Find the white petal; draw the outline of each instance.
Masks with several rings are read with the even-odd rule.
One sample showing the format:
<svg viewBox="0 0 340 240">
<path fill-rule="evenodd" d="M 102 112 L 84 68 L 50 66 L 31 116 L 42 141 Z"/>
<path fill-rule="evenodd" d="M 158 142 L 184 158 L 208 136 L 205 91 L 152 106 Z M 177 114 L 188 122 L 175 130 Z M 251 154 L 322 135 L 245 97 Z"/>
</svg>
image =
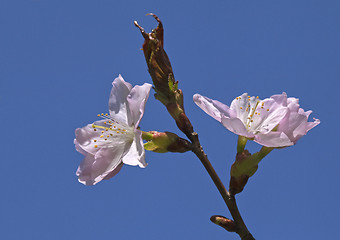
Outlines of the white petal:
<svg viewBox="0 0 340 240">
<path fill-rule="evenodd" d="M 134 125 L 137 127 L 143 115 L 145 107 L 146 102 L 148 98 L 152 85 L 147 83 L 143 84 L 145 85 L 139 86 L 137 85 L 133 87 L 130 93 L 127 98 L 130 113 L 128 116 L 128 125 L 130 126 Z"/>
<path fill-rule="evenodd" d="M 255 135 L 250 132 L 249 133 L 241 120 L 237 118 L 230 118 L 222 117 L 221 121 L 223 126 L 227 128 L 227 129 L 236 134 L 242 136 L 249 138 L 253 138 L 254 136 Z"/>
<path fill-rule="evenodd" d="M 239 118 L 244 124 L 245 126 L 247 123 L 247 118 L 249 117 L 251 110 L 252 106 L 253 108 L 256 102 L 255 97 L 248 98 L 248 94 L 247 93 L 243 93 L 242 95 L 234 99 L 231 104 L 230 109 L 237 113 L 236 114 L 237 118 Z"/>
<path fill-rule="evenodd" d="M 282 105 L 282 101 L 283 101 L 282 98 L 278 98 L 281 102 L 277 102 L 275 99 L 269 98 L 271 99 L 265 99 L 259 103 L 259 104 L 256 111 L 260 114 L 254 115 L 254 121 L 256 121 L 257 122 L 256 127 L 252 128 L 253 131 L 260 132 L 265 134 L 269 132 L 280 123 L 280 121 L 284 118 L 288 111 L 288 108 Z M 274 95 L 277 96 L 282 96 L 280 95 Z M 260 119 L 259 123 L 258 119 Z"/>
<path fill-rule="evenodd" d="M 123 158 L 122 160 L 124 164 L 135 166 L 137 166 L 137 165 L 142 168 L 144 168 L 148 165 L 147 164 L 145 160 L 145 153 L 144 146 L 142 138 L 142 133 L 140 130 L 136 129 L 134 140 L 131 145 L 130 149 L 129 150 Z"/>
<path fill-rule="evenodd" d="M 127 97 L 128 97 L 132 88 L 131 84 L 127 82 L 126 83 L 120 74 L 113 82 L 112 85 L 113 85 L 110 96 L 109 101 L 109 109 L 111 117 L 116 120 L 122 123 L 127 125 L 128 123 L 128 119 L 127 115 L 129 110 L 128 109 Z"/>
<path fill-rule="evenodd" d="M 196 104 L 198 106 L 209 115 L 218 121 L 221 121 L 221 116 L 224 115 L 228 117 L 232 117 L 236 114 L 226 105 L 216 100 L 213 100 L 199 94 L 196 94 L 193 96 L 193 100 Z"/>
<path fill-rule="evenodd" d="M 88 125 L 82 128 L 78 128 L 75 130 L 76 140 L 78 144 L 79 147 L 83 150 L 90 153 L 95 154 L 103 144 L 104 143 L 96 143 L 92 140 L 97 139 L 100 137 L 101 133 L 98 129 L 96 132 L 92 126 L 95 124 L 96 125 L 103 126 L 104 119 L 96 122 L 92 124 L 88 124 Z M 95 146 L 96 145 L 99 147 L 95 148 Z M 77 149 L 77 144 L 76 147 Z"/>
<path fill-rule="evenodd" d="M 117 169 L 119 171 L 121 167 L 121 159 L 125 149 L 123 148 L 126 146 L 119 146 L 109 148 L 101 148 L 95 155 L 91 154 L 87 154 L 85 158 L 80 165 L 77 171 L 77 175 L 79 178 L 79 182 L 80 182 L 86 185 L 94 185 L 102 180 L 107 176 L 114 171 L 117 173 Z"/>
</svg>

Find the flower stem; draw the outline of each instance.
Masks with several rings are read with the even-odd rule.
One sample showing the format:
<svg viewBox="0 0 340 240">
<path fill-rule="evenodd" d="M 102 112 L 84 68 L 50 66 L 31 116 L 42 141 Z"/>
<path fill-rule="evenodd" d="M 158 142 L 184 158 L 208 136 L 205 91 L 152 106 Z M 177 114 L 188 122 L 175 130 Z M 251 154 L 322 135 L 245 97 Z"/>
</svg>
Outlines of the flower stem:
<svg viewBox="0 0 340 240">
<path fill-rule="evenodd" d="M 187 137 L 192 141 L 193 146 L 192 150 L 202 163 L 219 191 L 227 206 L 230 212 L 237 227 L 236 233 L 239 235 L 242 240 L 253 240 L 255 239 L 251 234 L 247 228 L 242 218 L 237 206 L 235 197 L 230 194 L 226 189 L 210 162 L 201 145 L 198 138 L 198 135 L 195 131 L 190 134 L 186 133 Z"/>
<path fill-rule="evenodd" d="M 246 144 L 248 139 L 246 137 L 242 136 L 239 135 L 238 139 L 237 148 L 237 153 L 240 153 L 244 151 Z"/>
</svg>

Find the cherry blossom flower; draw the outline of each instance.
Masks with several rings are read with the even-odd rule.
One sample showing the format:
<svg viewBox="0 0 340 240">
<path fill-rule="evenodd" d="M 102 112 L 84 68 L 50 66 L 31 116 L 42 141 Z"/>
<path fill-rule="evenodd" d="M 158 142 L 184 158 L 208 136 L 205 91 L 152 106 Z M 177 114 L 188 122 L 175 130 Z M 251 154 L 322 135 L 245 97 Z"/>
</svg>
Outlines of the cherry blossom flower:
<svg viewBox="0 0 340 240">
<path fill-rule="evenodd" d="M 75 130 L 76 137 L 74 141 L 76 149 L 85 156 L 76 173 L 80 182 L 86 185 L 94 185 L 104 179 L 109 179 L 118 173 L 124 164 L 146 168 L 145 154 L 142 137 L 142 132 L 137 128 L 143 115 L 146 102 L 148 98 L 150 90 L 152 86 L 146 83 L 144 85 L 132 87 L 130 83 L 124 81 L 120 74 L 114 81 L 109 100 L 109 114 L 98 114 L 102 119 L 86 126 Z"/>
<path fill-rule="evenodd" d="M 261 101 L 258 97 L 250 97 L 245 93 L 232 101 L 230 107 L 218 101 L 196 94 L 193 97 L 194 101 L 201 109 L 221 123 L 225 127 L 232 132 L 238 135 L 251 139 L 260 144 L 267 147 L 283 147 L 290 146 L 294 144 L 311 129 L 320 123 L 319 119 L 314 119 L 314 122 L 308 122 L 308 118 L 312 111 L 305 112 L 298 104 L 298 99 L 294 98 L 287 98 L 286 93 L 275 95 Z"/>
</svg>

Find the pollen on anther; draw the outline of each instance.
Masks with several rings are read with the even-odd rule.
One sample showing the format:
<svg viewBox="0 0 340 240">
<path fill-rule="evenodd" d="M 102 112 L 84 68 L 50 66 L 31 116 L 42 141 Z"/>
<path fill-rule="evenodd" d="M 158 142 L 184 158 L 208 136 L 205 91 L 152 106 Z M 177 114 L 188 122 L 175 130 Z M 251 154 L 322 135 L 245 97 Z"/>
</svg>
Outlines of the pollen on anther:
<svg viewBox="0 0 340 240">
<path fill-rule="evenodd" d="M 104 133 L 104 131 L 101 131 L 101 133 Z"/>
<path fill-rule="evenodd" d="M 240 109 L 243 109 L 241 106 Z"/>
<path fill-rule="evenodd" d="M 104 121 L 104 124 L 106 124 L 108 123 Z"/>
<path fill-rule="evenodd" d="M 117 131 L 115 132 L 119 133 L 121 132 Z"/>
<path fill-rule="evenodd" d="M 102 116 L 105 114 L 101 113 L 101 117 Z"/>
<path fill-rule="evenodd" d="M 105 115 L 106 116 L 108 116 L 107 112 Z"/>
<path fill-rule="evenodd" d="M 101 135 L 100 138 L 103 138 L 104 136 L 105 135 Z"/>
<path fill-rule="evenodd" d="M 99 117 L 100 117 L 100 114 L 96 115 Z"/>
<path fill-rule="evenodd" d="M 94 145 L 94 148 L 97 148 L 98 146 L 99 145 Z"/>
<path fill-rule="evenodd" d="M 266 110 L 269 111 L 269 109 Z"/>
</svg>

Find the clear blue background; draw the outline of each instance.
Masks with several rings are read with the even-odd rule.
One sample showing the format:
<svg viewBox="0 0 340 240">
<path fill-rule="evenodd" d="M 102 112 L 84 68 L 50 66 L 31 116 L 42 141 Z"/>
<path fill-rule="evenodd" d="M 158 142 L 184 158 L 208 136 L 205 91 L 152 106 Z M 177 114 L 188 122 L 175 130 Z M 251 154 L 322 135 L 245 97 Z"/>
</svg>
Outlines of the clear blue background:
<svg viewBox="0 0 340 240">
<path fill-rule="evenodd" d="M 314 110 L 312 116 L 320 119 L 321 123 L 298 142 L 296 146 L 274 151 L 261 162 L 259 170 L 250 180 L 245 191 L 237 196 L 239 207 L 246 223 L 256 239 L 335 239 L 339 234 L 339 152 L 340 28 L 340 2 L 336 0 L 274 0 L 180 1 L 38 0 L 0 0 L 0 146 L 1 152 L 0 239 L 85 239 L 165 239 L 238 239 L 236 234 L 229 233 L 209 221 L 210 216 L 216 214 L 230 216 L 223 201 L 200 162 L 192 153 L 178 154 L 160 154 L 147 152 L 148 167 L 144 169 L 127 166 L 114 178 L 100 183 L 92 188 L 78 183 L 75 172 L 83 156 L 74 150 L 74 130 L 96 120 L 99 112 L 107 112 L 107 104 L 112 80 L 120 74 L 133 85 L 151 81 L 141 49 L 143 38 L 133 24 L 135 19 L 148 30 L 156 26 L 155 19 L 144 14 L 154 12 L 162 19 L 165 27 L 165 48 L 171 60 L 175 75 L 184 93 L 186 111 L 200 137 L 202 145 L 224 183 L 228 185 L 230 167 L 235 156 L 237 136 L 229 132 L 195 105 L 192 100 L 192 94 L 199 93 L 229 104 L 237 96 L 245 92 L 265 98 L 284 91 L 290 96 L 299 97 L 302 108 Z M 142 130 L 173 131 L 182 136 L 163 106 L 150 95 L 141 125 Z M 259 150 L 259 145 L 249 142 L 249 149 L 253 152 Z"/>
</svg>

